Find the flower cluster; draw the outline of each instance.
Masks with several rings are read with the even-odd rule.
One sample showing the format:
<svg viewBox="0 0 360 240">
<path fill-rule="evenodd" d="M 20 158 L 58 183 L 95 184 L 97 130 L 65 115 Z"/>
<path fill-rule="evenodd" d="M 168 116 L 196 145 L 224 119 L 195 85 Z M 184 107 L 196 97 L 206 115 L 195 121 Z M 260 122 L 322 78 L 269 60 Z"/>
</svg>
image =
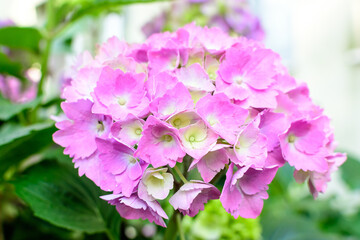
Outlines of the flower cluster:
<svg viewBox="0 0 360 240">
<path fill-rule="evenodd" d="M 235 217 L 256 218 L 262 210 L 263 200 L 268 198 L 267 190 L 279 167 L 283 166 L 286 162 L 295 168 L 296 181 L 307 181 L 314 196 L 324 191 L 331 173 L 347 159 L 344 154 L 334 152 L 335 145 L 332 129 L 329 124 L 329 118 L 322 113 L 322 109 L 312 103 L 307 86 L 294 80 L 281 64 L 279 56 L 258 42 L 244 38 L 232 38 L 217 28 L 203 28 L 190 24 L 172 33 L 153 34 L 144 44 L 130 45 L 113 37 L 99 47 L 95 59 L 88 52 L 81 55 L 73 69 L 74 74 L 69 84 L 64 87 L 62 108 L 66 116 L 55 124 L 59 130 L 53 135 L 54 141 L 65 148 L 64 153 L 71 156 L 80 175 L 84 174 L 102 189 L 113 193 L 102 198 L 115 206 L 122 217 L 129 219 L 147 219 L 165 227 L 164 219 L 168 218 L 158 201 L 169 198 L 169 203 L 177 210 L 186 215 L 195 216 L 210 199 L 219 199 L 226 211 Z M 214 186 L 217 179 L 226 173 L 226 180 L 221 190 Z M 189 180 L 184 176 L 187 171 L 194 171 L 196 176 Z"/>
<path fill-rule="evenodd" d="M 175 0 L 172 4 L 170 9 L 164 12 L 151 21 L 144 25 L 142 29 L 146 36 L 161 32 L 165 30 L 171 31 L 191 22 L 196 22 L 197 25 L 206 26 L 218 27 L 228 33 L 233 33 L 260 41 L 264 39 L 265 34 L 259 20 L 251 11 L 247 0 Z"/>
</svg>

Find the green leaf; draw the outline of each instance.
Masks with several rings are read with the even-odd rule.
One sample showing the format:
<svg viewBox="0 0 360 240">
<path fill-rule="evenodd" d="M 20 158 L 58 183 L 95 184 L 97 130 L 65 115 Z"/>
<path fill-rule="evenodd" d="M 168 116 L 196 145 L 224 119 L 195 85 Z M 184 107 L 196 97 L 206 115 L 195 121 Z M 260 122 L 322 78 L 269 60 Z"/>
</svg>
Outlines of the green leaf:
<svg viewBox="0 0 360 240">
<path fill-rule="evenodd" d="M 140 3 L 147 3 L 165 1 L 170 1 L 168 0 L 80 0 L 72 1 L 69 0 L 65 1 L 58 1 L 62 4 L 56 4 L 57 9 L 63 10 L 59 12 L 58 15 L 62 15 L 66 12 L 68 14 L 70 9 L 73 10 L 69 22 L 70 23 L 74 22 L 83 17 L 86 16 L 102 13 L 107 11 L 111 11 L 125 5 Z M 56 16 L 57 22 L 60 22 L 60 19 L 65 18 L 64 16 Z"/>
<path fill-rule="evenodd" d="M 0 178 L 2 178 L 5 172 L 12 166 L 17 165 L 23 160 L 29 157 L 34 154 L 38 153 L 49 145 L 53 144 L 52 139 L 52 135 L 55 131 L 55 128 L 52 123 L 41 123 L 33 125 L 24 127 L 24 126 L 13 124 L 4 124 L 0 130 Z"/>
<path fill-rule="evenodd" d="M 14 182 L 16 192 L 32 209 L 35 215 L 57 226 L 73 230 L 78 230 L 90 233 L 106 232 L 110 239 L 119 239 L 120 221 L 120 217 L 115 208 L 99 198 L 104 193 L 88 179 L 84 177 L 80 178 L 75 169 L 66 166 L 53 161 L 51 162 L 44 162 L 29 169 L 25 175 Z"/>
<path fill-rule="evenodd" d="M 359 158 L 356 158 L 356 157 L 349 154 L 347 159 L 345 163 L 340 167 L 342 175 L 343 180 L 353 189 L 359 189 L 360 187 L 360 176 L 359 172 L 360 166 L 360 162 Z"/>
<path fill-rule="evenodd" d="M 74 21 L 85 15 L 93 14 L 93 13 L 112 9 L 120 6 L 133 4 L 140 3 L 149 3 L 154 2 L 165 1 L 167 0 L 96 0 L 94 1 L 88 1 L 88 4 L 86 4 L 76 12 L 75 12 L 70 21 Z"/>
<path fill-rule="evenodd" d="M 32 109 L 36 107 L 40 102 L 41 101 L 39 98 L 25 103 L 13 103 L 6 99 L 1 96 L 0 97 L 0 120 L 6 121 L 13 117 L 15 115 L 27 109 Z M 1 139 L 0 141 L 1 143 Z"/>
<path fill-rule="evenodd" d="M 24 78 L 22 75 L 22 65 L 19 63 L 11 61 L 5 54 L 0 52 L 0 73 L 11 75 L 18 78 L 22 80 L 24 80 Z"/>
<path fill-rule="evenodd" d="M 39 45 L 40 41 L 42 38 L 42 36 L 38 29 L 34 28 L 26 27 L 20 27 L 10 26 L 8 27 L 0 28 L 0 45 L 8 46 L 9 47 L 13 48 L 17 48 L 29 50 L 34 52 L 38 52 L 39 50 Z"/>
<path fill-rule="evenodd" d="M 45 123 L 39 123 L 27 126 L 23 126 L 18 124 L 12 123 L 4 124 L 0 129 L 0 146 L 6 144 L 10 143 L 15 140 L 19 138 L 21 138 L 28 135 L 32 132 L 35 131 L 39 131 L 53 126 L 53 123 L 49 122 Z"/>
</svg>

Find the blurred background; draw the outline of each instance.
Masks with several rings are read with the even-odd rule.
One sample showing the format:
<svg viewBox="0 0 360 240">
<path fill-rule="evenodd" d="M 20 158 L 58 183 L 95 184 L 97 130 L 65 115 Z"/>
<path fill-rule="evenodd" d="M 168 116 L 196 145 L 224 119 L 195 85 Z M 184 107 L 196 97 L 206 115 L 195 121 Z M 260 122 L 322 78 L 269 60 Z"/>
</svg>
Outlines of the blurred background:
<svg viewBox="0 0 360 240">
<path fill-rule="evenodd" d="M 260 219 L 252 221 L 227 219 L 227 214 L 217 209 L 217 203 L 211 204 L 204 213 L 195 219 L 187 219 L 184 223 L 184 228 L 192 239 L 360 239 L 360 164 L 358 160 L 360 153 L 360 0 L 253 0 L 248 3 L 251 10 L 260 20 L 265 33 L 264 44 L 281 55 L 284 63 L 295 78 L 307 83 L 314 102 L 325 109 L 325 114 L 331 116 L 339 151 L 348 153 L 349 159 L 333 177 L 327 192 L 314 201 L 308 192 L 306 185 L 299 185 L 294 182 L 290 169 L 282 169 L 270 187 L 270 198 L 266 202 Z M 101 11 L 91 11 L 78 17 L 75 22 L 62 30 L 61 23 L 77 14 L 66 16 L 59 22 L 59 33 L 53 41 L 48 61 L 48 80 L 45 84 L 44 94 L 49 103 L 59 95 L 62 82 L 66 81 L 66 74 L 74 63 L 77 55 L 86 50 L 94 53 L 96 45 L 114 35 L 129 42 L 140 43 L 146 38 L 142 27 L 172 7 L 170 2 L 155 2 L 151 3 L 129 5 L 113 8 L 108 7 Z M 81 230 L 77 231 L 56 227 L 39 218 L 33 218 L 30 211 L 23 202 L 17 202 L 11 186 L 5 184 L 1 189 L 3 196 L 0 200 L 2 208 L 3 236 L 7 239 L 30 239 L 45 239 L 45 235 L 53 239 L 104 239 L 102 234 L 91 235 Z M 48 17 L 48 9 L 44 0 L 0 0 L 0 21 L 10 21 L 10 25 L 43 29 Z M 122 226 L 122 239 L 146 239 L 150 237 L 162 236 L 162 230 L 156 229 L 154 225 L 148 224 L 143 227 L 144 222 L 129 221 Z M 29 60 L 27 74 L 35 85 L 41 81 L 42 71 L 39 66 L 43 64 L 41 53 L 36 52 L 24 58 Z M 36 225 L 33 235 L 24 230 L 23 234 L 16 232 Z M 63 1 L 73 10 L 72 5 L 75 1 Z M 219 218 L 213 216 L 222 216 L 221 224 L 217 224 Z M 41 48 L 46 48 L 46 43 L 41 42 Z M 55 109 L 48 108 L 50 112 L 56 113 Z M 196 226 L 197 232 L 193 230 L 191 226 Z M 59 8 L 55 11 L 68 10 Z M 209 229 L 216 231 L 209 234 Z M 62 1 L 54 1 L 57 5 Z M 9 175 L 13 173 L 3 171 Z M 20 211 L 17 205 L 21 205 Z"/>
</svg>

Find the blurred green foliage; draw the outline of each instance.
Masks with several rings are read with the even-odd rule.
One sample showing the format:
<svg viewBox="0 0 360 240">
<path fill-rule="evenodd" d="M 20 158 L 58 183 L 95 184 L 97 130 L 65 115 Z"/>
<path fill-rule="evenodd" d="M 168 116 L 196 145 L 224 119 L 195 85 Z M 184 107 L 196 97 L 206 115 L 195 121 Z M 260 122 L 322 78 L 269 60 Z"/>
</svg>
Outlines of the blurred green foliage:
<svg viewBox="0 0 360 240">
<path fill-rule="evenodd" d="M 183 222 L 185 232 L 189 239 L 198 240 L 214 240 L 218 239 L 231 240 L 256 240 L 261 238 L 261 228 L 259 219 L 246 219 L 239 217 L 238 219 L 234 219 L 231 215 L 226 212 L 219 200 L 212 200 L 205 205 L 205 209 L 201 212 L 194 218 L 188 217 L 189 216 L 184 217 Z"/>
<path fill-rule="evenodd" d="M 263 238 L 273 240 L 300 240 L 305 239 L 328 240 L 339 240 L 346 239 L 351 240 L 360 239 L 360 205 L 356 206 L 351 214 L 344 210 L 349 203 L 341 202 L 342 206 L 338 205 L 339 199 L 347 197 L 341 195 L 341 190 L 337 195 L 331 194 L 315 200 L 313 198 L 307 190 L 307 186 L 297 184 L 292 177 L 293 170 L 287 165 L 285 168 L 281 168 L 269 188 L 269 199 L 265 201 L 264 208 L 261 217 L 261 223 L 263 230 Z M 350 157 L 340 169 L 341 173 L 341 177 L 346 185 L 350 182 L 345 179 L 351 179 L 349 186 L 354 182 L 359 182 L 360 176 L 358 173 L 360 164 L 358 160 L 353 157 Z M 351 191 L 347 194 L 357 194 Z"/>
</svg>

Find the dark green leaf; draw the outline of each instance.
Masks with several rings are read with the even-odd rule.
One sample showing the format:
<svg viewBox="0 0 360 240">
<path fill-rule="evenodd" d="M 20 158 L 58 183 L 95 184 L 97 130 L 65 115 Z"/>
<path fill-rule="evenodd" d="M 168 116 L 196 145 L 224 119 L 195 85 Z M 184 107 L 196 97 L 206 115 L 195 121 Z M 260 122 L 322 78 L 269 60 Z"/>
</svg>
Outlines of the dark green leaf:
<svg viewBox="0 0 360 240">
<path fill-rule="evenodd" d="M 19 63 L 11 61 L 6 55 L 0 52 L 0 73 L 14 76 L 22 80 L 24 80 L 24 78 L 22 75 L 22 65 Z"/>
<path fill-rule="evenodd" d="M 17 48 L 29 50 L 34 52 L 38 52 L 39 50 L 39 44 L 42 37 L 41 33 L 35 28 L 26 27 L 22 27 L 8 26 L 10 27 L 5 27 L 0 29 L 0 45 L 8 46 L 9 47 L 13 48 Z"/>
<path fill-rule="evenodd" d="M 61 228 L 59 228 L 47 222 L 33 216 L 33 214 L 29 208 L 27 208 L 21 211 L 20 215 L 10 221 L 5 221 L 4 226 L 4 231 L 5 239 L 10 240 L 37 240 L 41 239 L 62 240 L 70 240 L 72 239 L 77 240 L 80 238 L 74 232 Z"/>
<path fill-rule="evenodd" d="M 111 239 L 119 239 L 120 217 L 113 206 L 108 205 L 106 201 L 102 200 L 98 197 L 104 194 L 101 190 L 85 177 L 79 178 L 75 169 L 53 162 L 44 162 L 29 169 L 25 175 L 14 182 L 17 194 L 31 207 L 35 215 L 57 226 L 73 230 L 79 230 L 89 233 L 106 232 Z"/>
<path fill-rule="evenodd" d="M 1 128 L 0 133 L 0 139 L 1 143 L 0 150 L 0 178 L 2 178 L 4 173 L 12 166 L 19 164 L 23 160 L 29 157 L 34 154 L 38 153 L 42 150 L 48 146 L 52 144 L 52 135 L 55 130 L 53 123 L 41 123 L 25 127 L 20 125 L 6 124 Z"/>
<path fill-rule="evenodd" d="M 36 99 L 29 102 L 23 103 L 13 103 L 6 99 L 4 99 L 1 95 L 0 97 L 0 120 L 4 121 L 8 120 L 14 116 L 15 115 L 27 109 L 31 109 L 36 107 L 40 102 L 40 99 Z M 1 138 L 0 141 L 1 143 Z"/>
</svg>

